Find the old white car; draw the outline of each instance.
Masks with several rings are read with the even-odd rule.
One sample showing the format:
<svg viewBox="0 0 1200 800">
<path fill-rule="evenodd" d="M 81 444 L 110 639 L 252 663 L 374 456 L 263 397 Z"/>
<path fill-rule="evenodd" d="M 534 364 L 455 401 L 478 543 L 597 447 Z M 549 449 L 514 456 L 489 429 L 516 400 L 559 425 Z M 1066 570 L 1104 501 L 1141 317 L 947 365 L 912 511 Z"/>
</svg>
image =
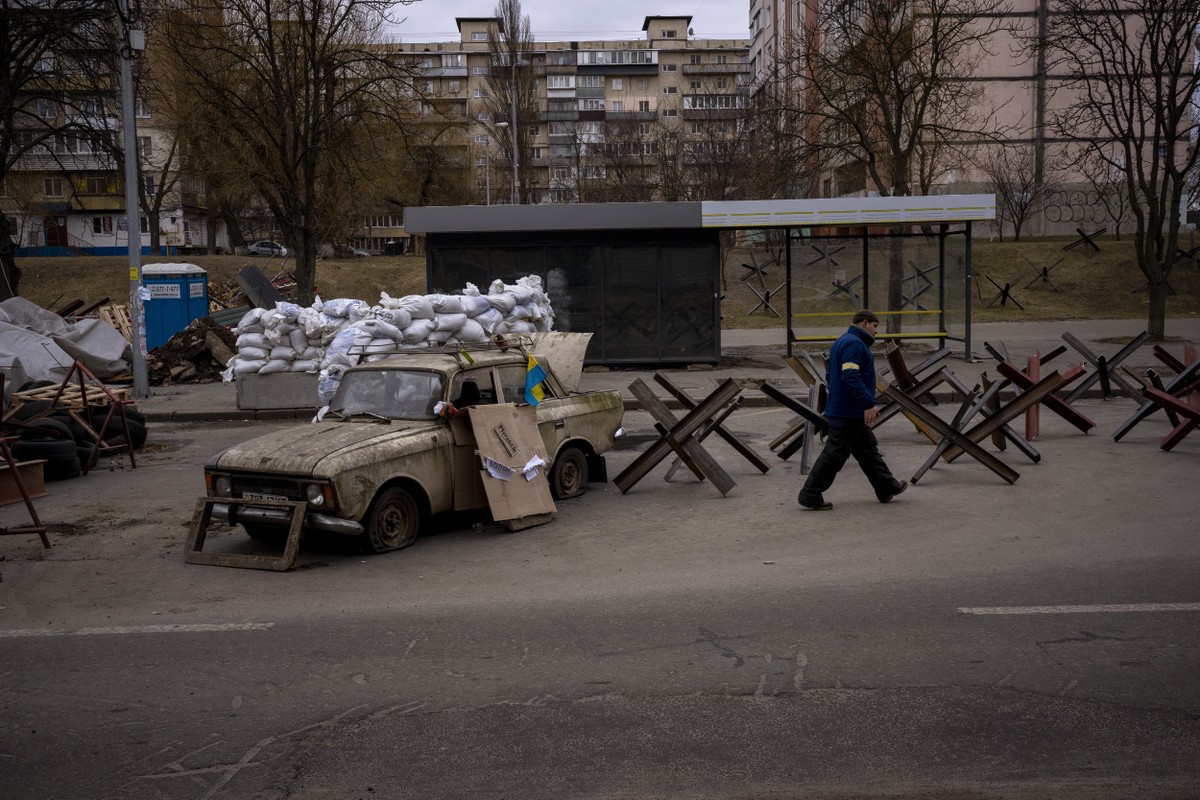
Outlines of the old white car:
<svg viewBox="0 0 1200 800">
<path fill-rule="evenodd" d="M 360 537 L 364 550 L 378 554 L 414 543 L 425 519 L 442 512 L 486 508 L 477 448 L 466 420 L 473 405 L 506 403 L 525 404 L 527 354 L 524 346 L 470 351 L 398 355 L 347 370 L 332 401 L 315 424 L 298 425 L 241 443 L 213 457 L 205 467 L 205 481 L 213 519 L 242 525 L 251 537 L 267 539 L 283 537 L 292 514 L 284 508 L 252 502 L 304 501 L 304 530 L 320 530 Z M 618 391 L 569 392 L 552 368 L 552 358 L 542 358 L 544 398 L 535 408 L 537 426 L 549 463 L 548 477 L 553 496 L 559 500 L 581 494 L 589 481 L 607 481 L 604 455 L 622 432 L 623 405 Z M 577 381 L 582 352 L 567 385 Z"/>
</svg>

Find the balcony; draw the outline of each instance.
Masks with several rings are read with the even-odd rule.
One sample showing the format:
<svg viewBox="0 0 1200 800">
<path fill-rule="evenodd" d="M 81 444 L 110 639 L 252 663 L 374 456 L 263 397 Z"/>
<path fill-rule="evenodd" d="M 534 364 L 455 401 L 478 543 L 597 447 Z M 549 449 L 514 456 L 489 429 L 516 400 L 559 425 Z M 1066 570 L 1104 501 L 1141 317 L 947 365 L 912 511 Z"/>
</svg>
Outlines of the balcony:
<svg viewBox="0 0 1200 800">
<path fill-rule="evenodd" d="M 540 112 L 539 117 L 540 121 L 546 122 L 577 121 L 580 117 L 578 110 L 560 110 L 554 111 Z"/>
<path fill-rule="evenodd" d="M 710 75 L 751 74 L 751 64 L 742 62 L 737 63 L 715 64 L 682 64 L 681 69 L 684 75 Z"/>
<path fill-rule="evenodd" d="M 608 121 L 624 121 L 655 122 L 657 119 L 657 113 L 653 111 L 609 111 L 604 118 Z"/>
</svg>

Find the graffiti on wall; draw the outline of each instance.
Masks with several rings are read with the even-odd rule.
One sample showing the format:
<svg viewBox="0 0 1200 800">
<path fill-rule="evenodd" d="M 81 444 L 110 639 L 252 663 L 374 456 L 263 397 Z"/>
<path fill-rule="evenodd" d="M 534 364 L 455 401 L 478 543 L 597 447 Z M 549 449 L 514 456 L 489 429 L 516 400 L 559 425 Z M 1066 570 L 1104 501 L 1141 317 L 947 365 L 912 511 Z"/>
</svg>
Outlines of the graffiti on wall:
<svg viewBox="0 0 1200 800">
<path fill-rule="evenodd" d="M 1071 188 L 1064 188 L 1050 191 L 1046 195 L 1045 214 L 1046 221 L 1052 225 L 1059 225 L 1108 224 L 1112 222 L 1111 216 L 1104 205 L 1102 195 L 1093 189 Z"/>
</svg>

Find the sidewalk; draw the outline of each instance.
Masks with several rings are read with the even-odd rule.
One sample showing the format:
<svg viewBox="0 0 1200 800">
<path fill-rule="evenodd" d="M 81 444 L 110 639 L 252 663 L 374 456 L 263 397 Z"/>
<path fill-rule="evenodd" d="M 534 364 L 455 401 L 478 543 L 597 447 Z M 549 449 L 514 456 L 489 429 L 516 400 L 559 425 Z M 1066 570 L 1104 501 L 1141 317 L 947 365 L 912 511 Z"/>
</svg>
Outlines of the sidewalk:
<svg viewBox="0 0 1200 800">
<path fill-rule="evenodd" d="M 668 375 L 674 384 L 699 401 L 728 377 L 750 386 L 766 380 L 788 394 L 800 397 L 804 386 L 782 360 L 787 351 L 783 327 L 768 329 L 739 329 L 722 331 L 722 363 L 711 367 L 622 369 L 602 368 L 584 370 L 581 381 L 582 390 L 618 389 L 628 409 L 641 408 L 627 387 L 640 378 L 671 406 L 680 407 L 652 378 L 657 371 Z M 1071 320 L 1055 322 L 978 323 L 972 326 L 972 359 L 965 359 L 962 342 L 949 342 L 951 356 L 947 363 L 968 386 L 995 362 L 984 348 L 984 342 L 1004 344 L 1011 358 L 1021 367 L 1029 355 L 1048 352 L 1063 344 L 1062 333 L 1071 332 L 1096 354 L 1110 357 L 1146 328 L 1144 320 Z M 138 408 L 152 421 L 259 420 L 311 420 L 316 408 L 260 410 L 239 410 L 236 404 L 236 386 L 232 382 L 151 387 L 152 396 L 138 400 Z M 1178 358 L 1182 356 L 1182 339 L 1200 343 L 1200 315 L 1167 320 L 1165 348 Z M 1143 345 L 1120 364 L 1139 374 L 1147 367 L 1162 367 L 1151 353 L 1152 345 Z M 913 365 L 935 350 L 933 344 L 904 344 L 913 354 L 906 359 Z M 1083 360 L 1071 349 L 1050 366 L 1058 369 Z M 757 392 L 747 392 L 744 402 L 748 405 L 769 405 L 774 402 Z"/>
</svg>

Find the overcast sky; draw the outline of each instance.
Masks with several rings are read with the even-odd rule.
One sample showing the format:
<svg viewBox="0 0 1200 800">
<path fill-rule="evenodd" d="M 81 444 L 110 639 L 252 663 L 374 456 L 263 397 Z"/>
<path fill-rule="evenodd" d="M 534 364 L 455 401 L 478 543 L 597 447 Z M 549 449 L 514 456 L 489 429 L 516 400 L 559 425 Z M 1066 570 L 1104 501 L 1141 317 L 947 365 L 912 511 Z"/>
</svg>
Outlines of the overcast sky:
<svg viewBox="0 0 1200 800">
<path fill-rule="evenodd" d="M 535 40 L 637 39 L 644 37 L 642 27 L 646 16 L 690 15 L 696 36 L 702 38 L 748 38 L 748 19 L 749 3 L 744 0 L 521 0 L 522 11 L 529 17 Z M 491 17 L 497 4 L 495 0 L 419 0 L 410 5 L 394 7 L 395 15 L 407 19 L 391 33 L 404 41 L 457 41 L 459 37 L 455 17 Z"/>
</svg>

